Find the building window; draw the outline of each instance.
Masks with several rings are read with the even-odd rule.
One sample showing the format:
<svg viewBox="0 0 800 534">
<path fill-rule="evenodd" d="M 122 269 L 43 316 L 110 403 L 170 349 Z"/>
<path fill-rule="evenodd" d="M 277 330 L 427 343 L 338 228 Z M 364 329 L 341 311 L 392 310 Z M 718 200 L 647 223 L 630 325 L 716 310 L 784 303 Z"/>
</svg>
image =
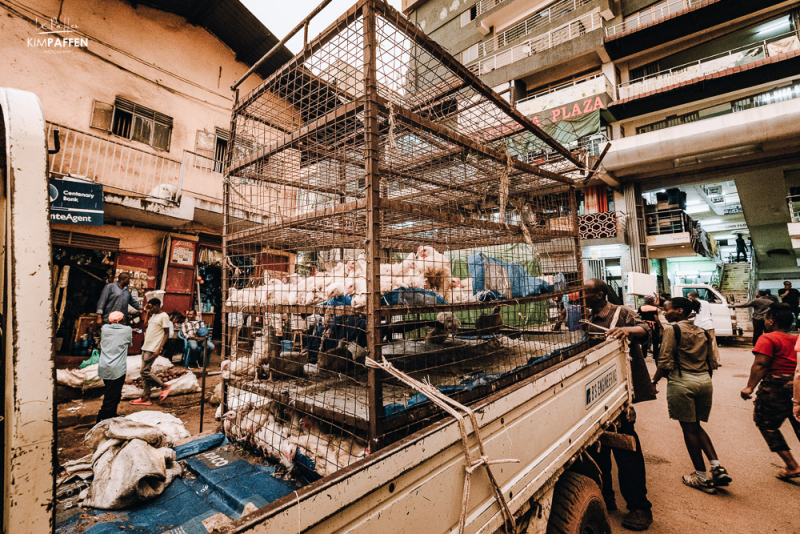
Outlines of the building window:
<svg viewBox="0 0 800 534">
<path fill-rule="evenodd" d="M 470 63 L 478 58 L 478 45 L 477 43 L 461 52 L 461 60 L 463 64 Z"/>
<path fill-rule="evenodd" d="M 477 17 L 477 4 L 471 7 L 467 10 L 462 13 L 460 17 L 461 27 L 465 26 Z"/>
<path fill-rule="evenodd" d="M 221 173 L 229 138 L 229 132 L 224 129 L 216 127 L 214 132 L 198 131 L 196 137 L 195 152 L 199 155 L 214 160 L 214 170 Z"/>
<path fill-rule="evenodd" d="M 94 103 L 91 124 L 92 128 L 100 129 L 121 137 L 146 144 L 160 150 L 169 151 L 173 124 L 173 118 L 141 105 L 117 96 L 113 105 L 96 101 Z"/>
</svg>

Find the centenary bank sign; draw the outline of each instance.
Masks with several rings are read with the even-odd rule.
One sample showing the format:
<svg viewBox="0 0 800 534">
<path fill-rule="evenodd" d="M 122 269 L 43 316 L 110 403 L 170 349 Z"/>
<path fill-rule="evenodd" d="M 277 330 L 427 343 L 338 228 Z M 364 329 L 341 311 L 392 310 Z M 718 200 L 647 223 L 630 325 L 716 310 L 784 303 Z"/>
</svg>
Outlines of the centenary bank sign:
<svg viewBox="0 0 800 534">
<path fill-rule="evenodd" d="M 63 23 L 56 19 L 50 19 L 47 23 L 40 22 L 37 17 L 36 22 L 38 30 L 38 37 L 31 37 L 27 38 L 27 47 L 32 48 L 67 49 L 70 48 L 88 48 L 89 38 L 73 35 L 77 30 L 77 25 L 69 23 L 69 18 Z"/>
</svg>

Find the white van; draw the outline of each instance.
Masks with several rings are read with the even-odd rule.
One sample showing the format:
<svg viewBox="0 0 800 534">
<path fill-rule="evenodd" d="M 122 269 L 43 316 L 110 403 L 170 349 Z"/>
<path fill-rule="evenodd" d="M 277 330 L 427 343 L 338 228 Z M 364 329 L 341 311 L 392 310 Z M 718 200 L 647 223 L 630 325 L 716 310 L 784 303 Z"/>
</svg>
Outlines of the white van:
<svg viewBox="0 0 800 534">
<path fill-rule="evenodd" d="M 678 285 L 672 286 L 671 291 L 672 297 L 688 297 L 689 292 L 698 292 L 700 299 L 709 303 L 716 337 L 737 335 L 738 330 L 735 313 L 735 310 L 729 306 L 725 298 L 717 291 L 708 285 L 702 284 L 688 284 L 686 285 Z"/>
</svg>

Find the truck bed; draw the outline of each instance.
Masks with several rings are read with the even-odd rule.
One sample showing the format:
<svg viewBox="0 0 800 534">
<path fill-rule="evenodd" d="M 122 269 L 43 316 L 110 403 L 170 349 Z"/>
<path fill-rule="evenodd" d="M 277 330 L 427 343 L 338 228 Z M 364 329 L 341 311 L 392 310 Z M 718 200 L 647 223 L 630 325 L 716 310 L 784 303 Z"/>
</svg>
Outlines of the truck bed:
<svg viewBox="0 0 800 534">
<path fill-rule="evenodd" d="M 254 533 L 283 532 L 348 532 L 359 533 L 448 532 L 456 528 L 460 514 L 465 471 L 460 433 L 454 420 L 448 419 L 434 424 L 330 476 L 310 484 L 238 520 L 232 531 Z M 617 417 L 630 400 L 627 357 L 618 341 L 609 341 L 583 352 L 521 382 L 496 393 L 475 408 L 489 459 L 518 459 L 521 463 L 494 465 L 493 470 L 513 512 L 551 487 L 557 476 L 574 455 L 595 441 L 605 424 Z M 473 475 L 466 532 L 493 532 L 502 527 L 500 507 L 493 497 L 485 470 L 479 469 Z M 478 457 L 475 439 L 470 438 L 474 458 Z"/>
</svg>

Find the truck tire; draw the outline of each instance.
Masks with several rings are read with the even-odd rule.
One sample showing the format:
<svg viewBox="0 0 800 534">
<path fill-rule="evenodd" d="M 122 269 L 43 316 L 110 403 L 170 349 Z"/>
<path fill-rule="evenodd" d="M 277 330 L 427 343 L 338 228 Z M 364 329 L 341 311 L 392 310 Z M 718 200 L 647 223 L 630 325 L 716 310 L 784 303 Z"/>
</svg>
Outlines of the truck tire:
<svg viewBox="0 0 800 534">
<path fill-rule="evenodd" d="M 610 534 L 611 530 L 606 509 L 601 491 L 597 484 L 590 478 L 574 472 L 565 472 L 556 483 L 551 511 L 548 521 L 547 534 Z"/>
</svg>

